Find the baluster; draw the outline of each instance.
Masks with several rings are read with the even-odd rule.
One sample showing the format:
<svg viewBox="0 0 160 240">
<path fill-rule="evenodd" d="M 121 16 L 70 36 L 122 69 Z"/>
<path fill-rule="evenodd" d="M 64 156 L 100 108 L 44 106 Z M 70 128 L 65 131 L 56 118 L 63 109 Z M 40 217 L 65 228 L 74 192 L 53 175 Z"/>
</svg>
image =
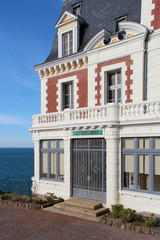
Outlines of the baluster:
<svg viewBox="0 0 160 240">
<path fill-rule="evenodd" d="M 154 114 L 154 103 L 150 103 L 149 108 L 149 114 L 152 115 Z"/>
<path fill-rule="evenodd" d="M 91 119 L 91 110 L 89 108 L 88 113 L 88 119 Z"/>
<path fill-rule="evenodd" d="M 140 115 L 144 116 L 145 112 L 145 104 L 141 104 L 140 107 Z"/>
<path fill-rule="evenodd" d="M 155 103 L 155 114 L 158 115 L 159 115 L 159 103 Z"/>
</svg>

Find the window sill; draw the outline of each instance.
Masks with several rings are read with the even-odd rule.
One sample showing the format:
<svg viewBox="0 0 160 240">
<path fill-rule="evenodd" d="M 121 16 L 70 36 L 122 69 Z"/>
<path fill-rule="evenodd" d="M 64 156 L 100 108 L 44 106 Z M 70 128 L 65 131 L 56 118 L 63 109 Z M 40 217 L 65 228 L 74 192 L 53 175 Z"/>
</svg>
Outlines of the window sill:
<svg viewBox="0 0 160 240">
<path fill-rule="evenodd" d="M 64 185 L 64 181 L 52 180 L 53 179 L 48 180 L 50 179 L 41 179 L 40 178 L 39 183 L 53 184 L 56 186 L 56 185 L 60 185 L 58 186 L 62 185 L 63 186 Z"/>
<path fill-rule="evenodd" d="M 156 194 L 158 195 L 154 194 L 141 192 L 137 192 L 131 191 L 123 190 L 118 192 L 120 193 L 118 194 L 123 195 L 127 195 L 135 197 L 141 197 L 151 199 L 149 200 L 155 199 L 160 200 L 160 195 Z"/>
</svg>

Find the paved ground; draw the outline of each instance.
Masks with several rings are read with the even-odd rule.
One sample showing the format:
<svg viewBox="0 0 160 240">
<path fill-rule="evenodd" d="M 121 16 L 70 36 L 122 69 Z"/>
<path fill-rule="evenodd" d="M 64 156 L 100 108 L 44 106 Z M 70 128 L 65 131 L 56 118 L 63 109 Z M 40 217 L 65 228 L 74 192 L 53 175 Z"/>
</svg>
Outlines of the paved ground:
<svg viewBox="0 0 160 240">
<path fill-rule="evenodd" d="M 55 240 L 53 239 L 62 240 L 123 240 L 156 240 L 160 239 L 160 237 L 147 236 L 142 234 L 139 234 L 105 226 L 105 225 L 94 222 L 82 220 L 81 219 L 64 216 L 59 215 L 44 211 L 38 211 L 22 209 L 6 206 L 0 205 L 0 239 L 3 240 L 5 239 L 10 240 Z"/>
</svg>

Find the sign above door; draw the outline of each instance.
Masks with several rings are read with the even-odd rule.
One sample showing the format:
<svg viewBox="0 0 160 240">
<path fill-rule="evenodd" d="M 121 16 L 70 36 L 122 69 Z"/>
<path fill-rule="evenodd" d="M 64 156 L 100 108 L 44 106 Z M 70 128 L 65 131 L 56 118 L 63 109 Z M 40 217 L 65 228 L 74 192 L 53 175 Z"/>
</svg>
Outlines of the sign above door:
<svg viewBox="0 0 160 240">
<path fill-rule="evenodd" d="M 82 131 L 73 131 L 73 136 L 81 136 L 96 135 L 103 135 L 103 130 L 84 130 Z"/>
</svg>

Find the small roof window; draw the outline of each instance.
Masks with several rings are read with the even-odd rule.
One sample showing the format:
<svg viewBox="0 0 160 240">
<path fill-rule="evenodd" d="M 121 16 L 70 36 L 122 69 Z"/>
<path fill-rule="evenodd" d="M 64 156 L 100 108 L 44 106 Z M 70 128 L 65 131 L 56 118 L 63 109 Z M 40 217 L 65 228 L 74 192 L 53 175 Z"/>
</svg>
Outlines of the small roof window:
<svg viewBox="0 0 160 240">
<path fill-rule="evenodd" d="M 73 14 L 77 16 L 80 16 L 81 14 L 81 4 L 79 3 L 75 5 L 73 5 Z"/>
<path fill-rule="evenodd" d="M 115 32 L 119 32 L 119 22 L 126 21 L 127 21 L 127 15 L 125 15 L 120 17 L 116 19 L 115 20 Z"/>
</svg>

